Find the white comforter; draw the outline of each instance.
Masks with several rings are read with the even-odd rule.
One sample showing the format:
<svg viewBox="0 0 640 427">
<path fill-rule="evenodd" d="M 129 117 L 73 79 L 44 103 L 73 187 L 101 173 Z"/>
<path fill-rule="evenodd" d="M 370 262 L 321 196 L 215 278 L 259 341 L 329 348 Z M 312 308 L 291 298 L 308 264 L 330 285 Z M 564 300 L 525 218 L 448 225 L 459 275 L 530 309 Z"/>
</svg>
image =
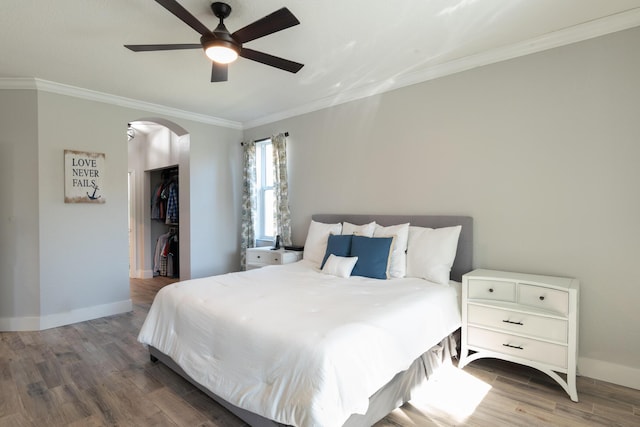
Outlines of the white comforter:
<svg viewBox="0 0 640 427">
<path fill-rule="evenodd" d="M 139 335 L 139 341 L 153 346 L 169 356 L 193 378 L 232 404 L 282 423 L 298 426 L 340 426 L 353 413 L 366 413 L 369 397 L 398 373 L 408 368 L 412 361 L 460 326 L 460 311 L 456 289 L 418 279 L 375 280 L 358 277 L 345 279 L 326 275 L 302 261 L 297 263 L 180 282 L 163 288 L 157 295 Z"/>
</svg>

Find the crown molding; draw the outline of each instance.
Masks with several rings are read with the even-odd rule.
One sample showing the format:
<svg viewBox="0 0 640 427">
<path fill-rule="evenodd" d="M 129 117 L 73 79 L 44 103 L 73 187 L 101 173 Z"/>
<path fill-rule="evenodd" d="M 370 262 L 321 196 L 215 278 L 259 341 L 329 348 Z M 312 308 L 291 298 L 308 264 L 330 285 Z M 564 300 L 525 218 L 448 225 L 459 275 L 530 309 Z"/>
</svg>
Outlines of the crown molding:
<svg viewBox="0 0 640 427">
<path fill-rule="evenodd" d="M 460 58 L 412 72 L 397 75 L 387 80 L 352 89 L 287 110 L 276 113 L 243 123 L 244 129 L 248 129 L 349 102 L 453 74 L 479 67 L 512 59 L 594 38 L 635 27 L 640 26 L 640 8 L 635 8 L 624 12 L 584 23 L 510 45 L 486 51 L 481 53 Z"/>
<path fill-rule="evenodd" d="M 0 78 L 0 89 L 17 90 L 36 90 L 64 95 L 129 108 L 141 110 L 158 114 L 163 114 L 168 116 L 234 129 L 242 129 L 242 123 L 178 109 L 133 99 L 63 84 L 35 78 Z"/>
</svg>

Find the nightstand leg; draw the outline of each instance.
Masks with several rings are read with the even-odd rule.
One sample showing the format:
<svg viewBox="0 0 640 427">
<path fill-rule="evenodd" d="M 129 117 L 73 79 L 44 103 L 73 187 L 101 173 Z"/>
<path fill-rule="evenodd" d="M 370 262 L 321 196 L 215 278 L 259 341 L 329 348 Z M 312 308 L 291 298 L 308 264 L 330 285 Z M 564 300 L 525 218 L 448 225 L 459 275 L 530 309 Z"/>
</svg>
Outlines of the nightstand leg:
<svg viewBox="0 0 640 427">
<path fill-rule="evenodd" d="M 569 369 L 567 373 L 567 392 L 569 395 L 572 401 L 577 402 L 578 402 L 578 399 L 576 383 L 576 370 L 574 367 L 573 369 Z"/>
<path fill-rule="evenodd" d="M 468 358 L 469 351 L 465 343 L 464 344 L 465 340 L 461 345 L 460 358 L 459 356 L 458 368 L 462 369 L 468 362 L 467 358 Z"/>
</svg>

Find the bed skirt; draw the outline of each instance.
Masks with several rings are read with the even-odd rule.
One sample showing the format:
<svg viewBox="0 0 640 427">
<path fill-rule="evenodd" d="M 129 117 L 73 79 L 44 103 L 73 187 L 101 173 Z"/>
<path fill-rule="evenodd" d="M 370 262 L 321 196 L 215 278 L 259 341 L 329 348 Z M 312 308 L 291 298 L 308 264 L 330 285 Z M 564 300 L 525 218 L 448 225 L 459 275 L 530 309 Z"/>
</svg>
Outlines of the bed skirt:
<svg viewBox="0 0 640 427">
<path fill-rule="evenodd" d="M 342 427 L 369 427 L 383 418 L 392 411 L 411 399 L 412 392 L 432 375 L 440 366 L 451 363 L 451 357 L 457 357 L 455 333 L 450 335 L 415 360 L 406 371 L 400 372 L 389 382 L 370 397 L 368 411 L 364 414 L 352 414 Z M 149 346 L 151 361 L 160 361 L 238 417 L 253 427 L 285 427 L 285 425 L 233 405 L 210 391 L 192 378 L 168 356 L 154 347 Z"/>
</svg>

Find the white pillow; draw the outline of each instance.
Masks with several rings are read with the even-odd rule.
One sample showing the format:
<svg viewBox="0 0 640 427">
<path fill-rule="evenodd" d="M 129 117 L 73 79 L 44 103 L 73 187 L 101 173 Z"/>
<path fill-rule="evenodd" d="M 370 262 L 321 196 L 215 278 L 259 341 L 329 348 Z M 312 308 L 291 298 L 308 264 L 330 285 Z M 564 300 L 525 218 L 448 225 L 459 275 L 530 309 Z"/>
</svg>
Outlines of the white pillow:
<svg viewBox="0 0 640 427">
<path fill-rule="evenodd" d="M 406 274 L 406 265 L 407 259 L 406 255 L 410 223 L 402 224 L 384 227 L 379 225 L 376 225 L 373 237 L 396 237 L 394 244 L 389 270 L 389 276 L 393 278 L 403 278 Z"/>
<path fill-rule="evenodd" d="M 407 254 L 407 276 L 422 278 L 437 283 L 445 285 L 449 282 L 452 265 L 456 254 L 459 235 L 461 230 L 461 226 L 445 227 L 436 229 L 411 226 L 409 229 L 409 234 Z"/>
<path fill-rule="evenodd" d="M 352 271 L 355 265 L 358 260 L 358 257 L 342 257 L 331 254 L 327 260 L 322 270 L 323 273 L 340 277 L 345 278 L 350 277 Z"/>
<path fill-rule="evenodd" d="M 339 223 L 333 224 L 320 223 L 312 220 L 309 227 L 304 247 L 303 259 L 311 261 L 318 269 L 320 267 L 325 255 L 329 234 L 340 234 L 343 226 Z"/>
<path fill-rule="evenodd" d="M 348 222 L 343 222 L 342 235 L 358 235 L 368 237 L 373 237 L 376 226 L 376 222 L 374 221 L 367 224 L 360 225 L 356 225 Z"/>
</svg>

